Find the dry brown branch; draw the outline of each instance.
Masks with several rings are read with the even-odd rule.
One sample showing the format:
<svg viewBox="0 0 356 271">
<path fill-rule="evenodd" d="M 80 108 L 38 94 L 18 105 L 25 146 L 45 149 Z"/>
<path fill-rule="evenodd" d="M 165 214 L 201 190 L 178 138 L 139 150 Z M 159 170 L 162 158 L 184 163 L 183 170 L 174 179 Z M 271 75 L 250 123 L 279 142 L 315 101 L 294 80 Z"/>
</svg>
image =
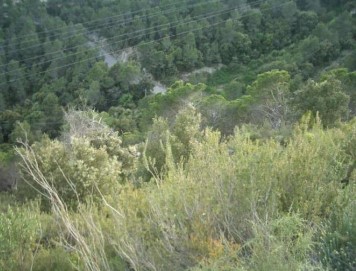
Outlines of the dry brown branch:
<svg viewBox="0 0 356 271">
<path fill-rule="evenodd" d="M 69 247 L 78 253 L 84 264 L 86 269 L 91 271 L 110 270 L 106 257 L 104 249 L 104 240 L 101 229 L 96 224 L 93 218 L 85 211 L 79 214 L 84 220 L 85 228 L 89 233 L 90 239 L 86 237 L 81 233 L 80 229 L 74 219 L 70 215 L 66 206 L 65 202 L 63 202 L 55 188 L 49 180 L 43 175 L 39 166 L 38 158 L 30 145 L 26 142 L 21 142 L 22 148 L 17 147 L 16 151 L 22 160 L 22 168 L 33 180 L 39 188 L 37 188 L 25 179 L 25 181 L 39 193 L 50 201 L 52 209 L 52 212 L 58 222 L 65 230 L 60 232 L 65 247 Z M 70 239 L 74 240 L 74 245 L 70 244 L 66 235 L 65 232 L 70 235 Z M 74 185 L 69 185 L 74 192 L 76 193 Z M 65 178 L 69 184 L 72 182 L 67 178 Z M 61 170 L 64 177 L 65 173 Z"/>
</svg>

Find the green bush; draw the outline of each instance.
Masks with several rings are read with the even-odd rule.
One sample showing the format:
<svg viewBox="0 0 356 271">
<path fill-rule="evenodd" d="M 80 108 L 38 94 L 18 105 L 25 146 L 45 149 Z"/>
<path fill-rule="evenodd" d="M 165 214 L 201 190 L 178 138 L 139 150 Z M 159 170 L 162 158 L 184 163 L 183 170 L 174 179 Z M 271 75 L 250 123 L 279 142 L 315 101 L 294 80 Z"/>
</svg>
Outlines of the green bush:
<svg viewBox="0 0 356 271">
<path fill-rule="evenodd" d="M 33 264 L 35 259 L 34 251 L 38 249 L 39 245 L 37 241 L 40 236 L 40 225 L 38 221 L 38 214 L 39 216 L 38 208 L 15 207 L 9 208 L 4 212 L 0 212 L 0 270 L 29 270 Z"/>
<path fill-rule="evenodd" d="M 308 270 L 319 271 L 323 270 L 321 263 L 313 263 L 310 256 L 311 255 L 314 243 L 312 239 L 314 234 L 313 228 L 304 221 L 296 214 L 287 214 L 283 216 L 272 220 L 260 220 L 252 222 L 253 236 L 246 244 L 233 254 L 229 249 L 225 249 L 225 254 L 221 257 L 217 259 L 207 259 L 203 261 L 197 266 L 191 269 L 193 271 L 216 271 L 221 270 L 228 271 L 232 270 L 241 271 L 245 270 L 260 271 Z"/>
<path fill-rule="evenodd" d="M 19 153 L 26 159 L 23 164 L 31 165 L 31 169 L 23 167 L 23 171 L 24 177 L 31 188 L 25 190 L 27 197 L 38 195 L 38 190 L 47 193 L 37 182 L 45 181 L 51 184 L 70 209 L 77 209 L 78 202 L 84 202 L 91 197 L 96 198 L 100 196 L 97 189 L 100 189 L 101 193 L 110 194 L 113 190 L 119 184 L 121 171 L 121 164 L 115 157 L 111 157 L 106 150 L 102 147 L 95 148 L 87 138 L 74 138 L 69 146 L 59 141 L 46 139 L 35 144 L 32 151 L 30 148 L 19 149 Z M 42 209 L 49 211 L 50 207 L 51 194 L 43 194 L 42 200 Z M 38 167 L 39 171 L 34 170 Z"/>
<path fill-rule="evenodd" d="M 353 181 L 344 193 L 348 194 L 349 202 L 343 208 L 333 215 L 324 227 L 321 236 L 321 251 L 320 256 L 324 264 L 333 270 L 342 271 L 350 271 L 356 269 L 356 258 L 355 260 L 356 252 L 356 211 L 355 213 L 356 203 L 354 198 L 355 192 L 355 185 Z"/>
<path fill-rule="evenodd" d="M 295 127 L 292 135 L 282 143 L 272 138 L 251 139 L 251 127 L 236 129 L 234 135 L 224 139 L 219 132 L 208 129 L 199 132 L 198 117 L 188 110 L 177 118 L 171 134 L 169 124 L 162 119 L 156 120 L 156 127 L 149 136 L 151 141 L 150 154 L 165 169 L 161 171 L 150 164 L 151 181 L 137 187 L 130 183 L 122 184 L 119 190 L 111 187 L 112 193 L 99 193 L 95 204 L 79 204 L 75 214 L 53 201 L 53 210 L 63 226 L 61 236 L 69 235 L 67 242 L 73 239 L 79 261 L 86 268 L 94 266 L 91 270 L 114 269 L 127 264 L 134 270 L 184 270 L 194 267 L 204 270 L 269 270 L 322 270 L 315 242 L 320 225 L 333 218 L 332 214 L 344 210 L 342 194 L 345 190 L 340 183 L 354 154 L 350 149 L 355 139 L 355 122 L 325 131 L 318 120 L 312 121 L 308 115 Z M 339 261 L 351 258 L 353 239 L 343 243 L 333 237 L 337 231 L 348 237 L 346 229 L 354 222 L 340 222 L 337 227 L 331 228 L 325 236 L 331 240 L 330 251 L 344 252 Z M 94 156 L 90 161 L 95 163 L 95 150 L 102 150 L 106 147 L 93 148 L 83 140 L 84 151 L 72 156 L 71 164 L 62 163 L 68 168 L 65 172 L 73 172 L 70 166 Z M 45 168 L 62 151 L 53 151 L 49 157 L 43 149 L 33 148 L 42 162 L 46 161 L 40 170 L 48 170 L 45 176 L 54 176 L 57 170 Z M 84 182 L 92 179 L 90 175 L 81 177 Z M 97 146 L 106 145 L 105 141 L 99 141 Z M 186 159 L 177 161 L 177 154 Z M 73 141 L 74 155 L 77 142 Z M 51 186 L 44 188 L 53 193 Z M 354 197 L 349 193 L 351 201 Z"/>
<path fill-rule="evenodd" d="M 36 255 L 35 261 L 32 270 L 35 271 L 47 271 L 49 270 L 54 271 L 72 271 L 77 270 L 75 263 L 77 261 L 74 256 L 72 256 L 61 247 L 52 247 L 54 248 L 43 249 L 45 248 L 40 249 Z"/>
</svg>

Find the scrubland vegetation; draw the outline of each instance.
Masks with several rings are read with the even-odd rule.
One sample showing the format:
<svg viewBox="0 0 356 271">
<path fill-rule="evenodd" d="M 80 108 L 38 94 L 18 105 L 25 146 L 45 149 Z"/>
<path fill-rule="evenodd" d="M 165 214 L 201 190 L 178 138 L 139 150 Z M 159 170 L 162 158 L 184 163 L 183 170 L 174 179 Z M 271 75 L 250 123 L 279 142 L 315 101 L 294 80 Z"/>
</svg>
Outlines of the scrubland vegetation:
<svg viewBox="0 0 356 271">
<path fill-rule="evenodd" d="M 188 270 L 193 271 L 356 270 L 356 183 L 356 118 L 355 5 L 353 1 L 281 1 L 277 0 L 255 1 L 118 1 L 9 1 L 0 4 L 0 150 L 0 270 L 58 270 L 118 270 Z M 103 37 L 112 54 L 128 48 L 133 52 L 127 61 L 108 66 L 99 47 L 88 46 L 88 36 L 93 34 Z M 166 92 L 153 95 L 152 90 L 157 79 L 169 86 Z M 204 66 L 214 67 L 214 74 L 193 72 Z"/>
</svg>

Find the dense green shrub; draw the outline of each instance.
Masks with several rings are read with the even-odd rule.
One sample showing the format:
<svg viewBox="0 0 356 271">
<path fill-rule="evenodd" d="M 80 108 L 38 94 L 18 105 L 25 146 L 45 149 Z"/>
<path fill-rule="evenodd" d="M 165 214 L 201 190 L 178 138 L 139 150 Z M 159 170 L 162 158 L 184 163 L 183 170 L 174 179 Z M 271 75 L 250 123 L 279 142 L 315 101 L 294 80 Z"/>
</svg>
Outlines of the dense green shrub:
<svg viewBox="0 0 356 271">
<path fill-rule="evenodd" d="M 20 194 L 26 193 L 25 197 L 33 198 L 39 191 L 42 196 L 43 203 L 42 207 L 46 210 L 50 210 L 50 201 L 53 200 L 52 195 L 49 191 L 44 191 L 40 184 L 46 182 L 48 186 L 53 186 L 54 190 L 70 209 L 76 209 L 79 202 L 85 202 L 91 199 L 97 200 L 101 194 L 107 195 L 118 192 L 120 183 L 124 182 L 134 167 L 134 156 L 121 146 L 121 138 L 114 132 L 104 124 L 97 120 L 95 112 L 88 112 L 72 111 L 66 115 L 68 126 L 67 130 L 63 135 L 62 141 L 45 138 L 31 146 L 27 143 L 23 143 L 23 148 L 17 148 L 18 153 L 22 158 L 21 168 L 24 180 L 30 186 L 29 190 L 25 184 L 20 187 Z"/>
<path fill-rule="evenodd" d="M 66 252 L 63 247 L 59 246 L 49 248 L 41 248 L 35 256 L 35 261 L 32 268 L 33 271 L 45 271 L 49 270 L 58 271 L 64 271 L 62 270 L 70 271 L 79 270 L 75 267 L 78 265 L 78 260 L 75 255 L 70 255 L 70 253 Z"/>
<path fill-rule="evenodd" d="M 222 141 L 219 133 L 206 130 L 202 141 L 194 142 L 189 161 L 183 166 L 175 166 L 170 154 L 172 150 L 169 144 L 163 145 L 162 149 L 166 155 L 166 162 L 170 165 L 166 176 L 156 175 L 153 182 L 139 189 L 128 187 L 114 206 L 118 213 L 111 212 L 114 217 L 120 214 L 120 219 L 113 219 L 114 227 L 121 230 L 110 236 L 112 240 L 121 240 L 116 243 L 117 252 L 137 270 L 165 270 L 171 266 L 175 266 L 175 270 L 182 270 L 201 261 L 211 262 L 213 266 L 223 260 L 225 248 L 229 247 L 244 265 L 235 265 L 250 270 L 321 270 L 320 262 L 312 262 L 315 235 L 321 222 L 328 220 L 342 190 L 339 181 L 347 165 L 341 164 L 348 158 L 341 147 L 350 140 L 348 133 L 343 133 L 341 129 L 324 131 L 319 123 L 308 129 L 302 123 L 296 129 L 286 147 L 273 139 L 265 141 L 251 140 L 248 133 L 242 129 L 236 131 L 236 135 L 226 142 Z"/>
<path fill-rule="evenodd" d="M 355 254 L 356 250 L 355 246 L 356 242 L 356 231 L 355 226 L 356 222 L 355 203 L 355 174 L 349 186 L 345 188 L 344 194 L 333 214 L 330 219 L 325 224 L 321 233 L 320 256 L 324 264 L 334 270 L 340 270 L 350 271 L 356 268 Z"/>
<path fill-rule="evenodd" d="M 30 207 L 9 207 L 7 210 L 0 212 L 0 270 L 30 270 L 35 260 L 35 253 L 32 252 L 39 250 L 38 239 L 41 237 L 40 226 L 38 219 L 39 213 L 38 208 Z"/>
<path fill-rule="evenodd" d="M 82 138 L 74 138 L 69 146 L 57 140 L 53 141 L 46 139 L 41 142 L 37 142 L 33 147 L 33 150 L 27 149 L 19 150 L 20 153 L 28 159 L 25 163 L 23 172 L 25 180 L 29 185 L 38 190 L 30 193 L 31 189 L 26 189 L 27 196 L 34 195 L 40 191 L 47 193 L 49 191 L 43 191 L 43 188 L 38 185 L 38 180 L 45 179 L 52 185 L 66 203 L 69 208 L 76 208 L 79 201 L 84 202 L 91 197 L 98 197 L 98 189 L 105 194 L 110 194 L 120 182 L 121 164 L 115 157 L 111 157 L 104 148 L 95 148 L 88 139 Z M 48 211 L 50 207 L 48 200 L 52 200 L 50 194 L 41 198 L 44 199 L 42 207 Z M 33 170 L 35 167 L 39 167 L 41 174 Z"/>
</svg>

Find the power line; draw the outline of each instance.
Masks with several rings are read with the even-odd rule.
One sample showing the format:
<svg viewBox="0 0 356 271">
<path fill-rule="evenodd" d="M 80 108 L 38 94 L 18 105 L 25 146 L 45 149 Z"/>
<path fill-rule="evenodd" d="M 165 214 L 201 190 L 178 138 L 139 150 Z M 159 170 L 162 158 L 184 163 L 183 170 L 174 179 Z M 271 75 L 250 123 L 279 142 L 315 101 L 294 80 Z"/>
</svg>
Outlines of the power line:
<svg viewBox="0 0 356 271">
<path fill-rule="evenodd" d="M 228 13 L 236 9 L 236 7 L 227 9 L 216 12 L 209 13 L 196 16 L 197 18 L 193 20 L 187 22 L 179 23 L 181 21 L 176 21 L 177 24 L 173 26 L 169 23 L 163 24 L 159 26 L 155 26 L 150 28 L 142 29 L 131 33 L 135 33 L 144 32 L 150 29 L 155 29 L 153 32 L 140 34 L 132 37 L 110 43 L 108 45 L 112 45 L 132 40 L 133 39 L 144 36 L 144 35 L 153 34 L 160 30 L 164 27 L 176 27 L 196 22 L 210 18 L 216 17 L 220 15 Z M 82 50 L 78 52 L 74 53 L 61 57 L 54 58 L 40 63 L 41 64 L 50 63 L 56 60 L 64 59 L 73 56 L 83 53 Z M 0 75 L 5 75 L 15 71 L 22 71 L 26 69 L 26 67 L 23 67 L 5 72 Z M 93 52 L 104 47 L 99 45 L 87 50 L 93 51 Z M 22 60 L 23 61 L 35 59 L 47 55 L 46 54 L 39 56 Z M 121 34 L 108 39 L 112 39 L 130 34 L 130 33 L 126 34 Z M 107 53 L 99 55 L 102 56 L 108 55 L 111 53 Z M 263 2 L 263 0 L 253 2 L 256 3 Z M 63 51 L 58 51 L 55 53 L 63 53 Z M 125 48 L 118 51 L 123 51 L 128 48 Z M 72 48 L 80 47 L 82 46 L 80 45 Z M 248 6 L 243 8 L 246 9 L 250 7 Z M 156 29 L 157 27 L 161 27 L 161 29 Z M 203 17 L 204 18 L 196 19 L 199 17 Z M 59 70 L 62 67 L 58 67 Z M 95 57 L 89 58 L 94 59 Z M 166 37 L 160 38 L 162 39 Z"/>
<path fill-rule="evenodd" d="M 121 17 L 129 15 L 133 15 L 139 13 L 143 11 L 148 10 L 147 8 L 143 8 L 137 10 L 125 12 L 126 13 L 121 13 L 117 15 L 109 16 L 111 17 L 106 17 L 101 19 L 97 19 L 91 20 L 81 23 L 82 25 L 94 23 L 93 22 L 103 21 L 114 18 Z M 18 39 L 39 34 L 47 33 L 53 31 L 65 29 L 69 26 L 65 25 L 67 26 L 54 28 L 47 30 L 46 30 L 39 32 L 29 34 L 18 37 L 16 38 Z M 155 8 L 156 7 L 166 7 L 174 5 L 176 5 L 176 3 L 172 3 L 170 4 L 159 6 L 152 6 L 151 9 Z"/>
<path fill-rule="evenodd" d="M 139 13 L 143 11 L 147 11 L 147 8 L 141 8 L 143 9 L 139 9 L 122 13 L 108 17 L 86 21 L 80 24 L 84 26 L 87 24 L 90 25 L 91 23 L 103 21 L 110 19 L 131 15 L 131 16 Z M 149 7 L 152 9 L 156 8 L 157 7 L 161 8 L 173 6 L 177 4 L 176 2 L 173 3 L 164 5 L 160 5 Z M 30 34 L 24 35 L 23 36 L 17 38 L 22 38 L 33 35 L 46 33 L 50 32 L 46 30 L 44 31 L 38 32 Z M 199 5 L 202 4 L 216 1 L 217 2 L 221 1 L 219 0 L 214 0 L 212 1 L 208 1 L 203 3 L 193 4 L 191 6 Z M 51 29 L 50 31 L 65 29 L 68 27 L 66 26 L 62 27 L 60 27 Z M 193 3 L 197 1 L 196 0 L 192 0 Z"/>
<path fill-rule="evenodd" d="M 162 30 L 166 27 L 170 27 L 170 28 L 188 24 L 215 17 L 228 13 L 231 11 L 235 10 L 235 8 L 228 8 L 230 9 L 221 10 L 217 12 L 213 12 L 199 15 L 192 17 L 196 19 L 186 22 L 180 23 L 180 21 L 171 22 L 135 31 L 128 33 L 117 35 L 105 40 L 114 40 L 118 38 L 136 33 L 144 32 L 138 35 L 121 40 L 116 41 L 112 43 L 108 43 L 108 45 L 112 45 L 117 44 L 124 42 L 147 35 L 153 34 L 158 31 Z M 40 55 L 20 60 L 23 62 L 37 59 L 54 54 L 59 53 L 64 53 L 60 50 Z M 80 54 L 82 52 L 78 52 L 69 54 L 64 57 L 59 57 L 47 60 L 40 63 L 43 64 L 50 63 L 55 60 L 62 59 Z M 104 47 L 99 45 L 89 49 L 91 52 Z M 69 48 L 74 49 L 82 47 L 82 44 Z M 13 71 L 8 71 L 1 74 L 0 75 L 4 75 L 8 74 Z M 15 70 L 24 70 L 27 68 L 23 67 Z M 146 33 L 147 30 L 155 30 L 151 32 Z M 204 18 L 197 19 L 202 16 Z M 205 16 L 209 14 L 211 16 Z M 175 23 L 177 25 L 171 25 Z M 257 2 L 261 2 L 261 0 Z M 1 66 L 5 66 L 5 64 Z"/>
<path fill-rule="evenodd" d="M 210 26 L 201 27 L 182 32 L 178 34 L 175 34 L 163 37 L 159 39 L 139 44 L 140 45 L 133 46 L 130 48 L 149 44 L 157 42 L 164 39 L 168 37 L 170 38 L 179 36 L 200 30 L 213 27 L 221 24 L 226 22 L 228 20 L 223 20 L 223 21 L 209 25 Z M 76 64 L 83 63 L 89 60 L 93 60 L 97 59 L 97 56 L 88 58 L 78 61 L 74 62 L 58 67 L 44 71 L 32 74 L 32 75 L 36 75 L 45 73 L 53 71 L 72 66 Z M 26 75 L 13 80 L 10 80 L 6 82 L 0 83 L 0 86 L 5 84 L 14 82 L 20 79 L 26 78 Z M 124 48 L 122 49 L 112 51 L 117 53 L 125 50 L 128 48 Z M 98 57 L 108 55 L 111 53 L 103 53 Z M 278 5 L 280 7 L 290 2 L 290 1 Z M 250 16 L 252 15 L 243 15 L 238 18 L 241 18 Z M 270 8 L 266 8 L 265 10 L 271 9 L 276 7 L 272 7 Z"/>
<path fill-rule="evenodd" d="M 142 43 L 136 46 L 132 46 L 131 48 L 149 44 L 162 40 L 168 37 L 176 37 L 181 35 L 188 34 L 188 33 L 206 28 L 209 28 L 215 26 L 216 24 L 205 27 L 203 27 L 187 31 L 181 33 L 168 36 L 155 40 L 150 41 L 148 42 Z M 83 63 L 89 60 L 92 60 L 97 59 L 97 56 L 94 57 L 86 58 L 79 61 L 74 62 L 58 67 L 44 71 L 33 74 L 36 75 L 41 74 L 53 71 L 72 66 L 76 64 Z M 22 79 L 27 77 L 25 76 L 21 76 L 21 77 L 16 79 L 7 81 L 7 83 L 11 83 L 17 81 L 18 79 Z M 125 50 L 128 48 L 123 48 L 125 49 L 123 49 L 113 51 L 117 53 Z M 109 55 L 109 53 L 103 53 L 98 57 L 102 56 Z M 6 84 L 6 82 L 2 82 L 4 83 L 0 83 L 0 86 Z M 226 21 L 224 21 L 219 23 L 217 23 L 220 24 L 222 23 Z"/>
<path fill-rule="evenodd" d="M 85 28 L 81 30 L 67 36 L 60 36 L 61 40 L 65 40 L 78 35 L 79 34 L 83 34 L 89 31 L 95 31 L 99 30 L 103 28 L 107 29 L 110 25 L 112 26 L 108 28 L 111 28 L 115 26 L 123 25 L 131 22 L 135 19 L 149 18 L 153 18 L 157 16 L 157 15 L 161 15 L 162 13 L 166 15 L 167 13 L 169 14 L 180 10 L 180 8 L 174 8 L 172 9 L 163 11 L 154 13 L 149 15 L 145 15 L 133 17 L 129 20 L 122 20 L 111 22 L 107 22 L 101 25 L 100 27 L 96 26 L 93 29 Z M 39 43 L 23 48 L 17 50 L 17 52 L 29 49 L 31 49 L 48 44 L 52 41 L 45 41 L 47 42 Z M 218 0 L 211 0 L 203 3 L 193 4 L 188 6 L 188 8 L 204 5 L 211 3 L 219 3 Z M 14 46 L 22 44 L 22 42 L 18 42 L 20 43 L 11 43 L 11 46 Z M 52 38 L 57 37 L 61 35 L 61 33 L 51 36 Z M 24 41 L 28 43 L 29 43 L 37 40 L 32 40 Z M 37 32 L 31 35 L 37 35 L 35 34 L 40 33 L 42 32 Z M 5 48 L 9 47 L 9 45 L 5 46 L 2 47 Z M 104 19 L 106 20 L 111 17 L 108 17 Z M 116 17 L 120 15 L 115 15 L 117 16 L 112 16 L 112 17 Z M 70 26 L 66 26 L 67 30 Z M 77 26 L 81 24 L 76 25 Z M 22 38 L 24 37 L 23 35 Z"/>
<path fill-rule="evenodd" d="M 59 122 L 31 122 L 31 125 L 39 125 L 56 124 L 62 124 L 65 122 L 61 121 L 57 121 Z M 9 125 L 14 124 L 14 122 L 8 121 L 0 121 L 1 124 Z M 316 53 L 317 52 L 321 50 L 321 48 L 318 49 L 308 54 L 307 57 L 309 57 Z M 111 99 L 106 98 L 102 99 L 106 101 L 111 101 Z M 18 120 L 14 121 L 16 122 L 20 121 Z M 280 50 L 283 51 L 283 50 L 284 49 Z M 27 120 L 22 120 L 25 121 Z M 219 22 L 218 24 L 220 24 Z"/>
<path fill-rule="evenodd" d="M 51 52 L 36 56 L 25 59 L 21 59 L 21 61 L 25 61 L 37 59 L 41 57 L 42 56 L 54 54 L 63 52 L 62 50 L 58 50 L 58 51 Z M 50 43 L 53 41 L 45 41 L 47 42 L 39 43 L 31 47 L 23 48 L 18 50 L 14 50 L 11 52 L 19 52 L 26 49 L 31 49 L 36 47 L 45 45 Z M 85 42 L 75 46 L 67 48 L 63 48 L 66 50 L 71 50 L 79 47 L 87 43 L 87 41 L 85 41 Z M 119 36 L 129 35 L 131 33 L 120 34 Z M 212 0 L 214 1 L 209 1 L 205 3 L 215 2 L 217 0 Z M 0 68 L 5 66 L 8 64 L 2 64 L 4 65 L 0 65 Z M 114 37 L 110 37 L 109 39 L 113 39 L 118 36 L 112 36 Z M 66 40 L 66 38 L 61 37 L 61 41 L 64 40 Z M 77 35 L 78 34 L 74 34 L 69 37 L 73 37 Z M 134 32 L 138 32 L 143 31 L 145 30 L 138 30 Z M 262 1 L 256 1 L 255 3 L 264 2 Z M 161 26 L 159 25 L 151 28 L 157 27 Z M 85 29 L 82 31 L 86 31 Z M 203 16 L 204 14 L 200 15 Z"/>
</svg>

